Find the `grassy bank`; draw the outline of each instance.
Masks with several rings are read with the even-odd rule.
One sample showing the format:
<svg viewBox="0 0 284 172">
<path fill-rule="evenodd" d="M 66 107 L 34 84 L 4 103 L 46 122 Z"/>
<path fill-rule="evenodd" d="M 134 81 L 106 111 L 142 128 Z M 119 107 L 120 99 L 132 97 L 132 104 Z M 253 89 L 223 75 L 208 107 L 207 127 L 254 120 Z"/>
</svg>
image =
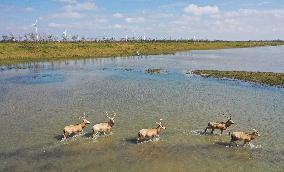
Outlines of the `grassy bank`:
<svg viewBox="0 0 284 172">
<path fill-rule="evenodd" d="M 284 44 L 284 42 L 188 42 L 182 41 L 178 42 L 172 41 L 159 41 L 155 42 L 9 42 L 5 43 L 5 42 L 0 43 L 0 64 L 12 64 L 36 61 L 42 61 L 71 59 L 104 57 L 127 56 L 136 55 L 138 50 L 140 55 L 160 54 L 164 54 L 173 53 L 178 51 L 195 50 L 215 49 L 232 48 L 250 47 L 261 46 L 266 46 L 270 45 L 273 46 L 280 45 Z"/>
<path fill-rule="evenodd" d="M 284 73 L 280 73 L 264 72 L 256 72 L 236 71 L 227 71 L 207 70 L 194 70 L 196 71 L 191 71 L 195 74 L 207 77 L 223 78 L 227 78 L 236 79 L 240 80 L 253 82 L 263 84 L 275 86 L 284 86 Z"/>
</svg>

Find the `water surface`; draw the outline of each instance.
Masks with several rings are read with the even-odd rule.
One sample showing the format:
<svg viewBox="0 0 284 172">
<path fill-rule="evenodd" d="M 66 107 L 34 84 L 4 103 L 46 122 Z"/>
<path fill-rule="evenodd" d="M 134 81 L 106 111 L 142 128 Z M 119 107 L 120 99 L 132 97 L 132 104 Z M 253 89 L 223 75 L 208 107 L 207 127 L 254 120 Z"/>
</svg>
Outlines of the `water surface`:
<svg viewBox="0 0 284 172">
<path fill-rule="evenodd" d="M 10 67 L 2 67 L 0 74 L 0 127 L 1 131 L 0 140 L 0 171 L 139 171 L 213 171 L 224 171 L 228 170 L 239 171 L 282 171 L 284 167 L 284 128 L 284 89 L 247 83 L 238 81 L 230 81 L 190 76 L 185 74 L 186 69 L 213 69 L 263 71 L 284 72 L 284 47 L 265 47 L 261 48 L 216 50 L 184 52 L 173 55 L 164 55 L 143 57 L 90 59 L 26 64 L 21 65 L 21 69 Z M 236 125 L 232 127 L 230 131 L 258 129 L 262 136 L 253 141 L 254 148 L 247 147 L 227 148 L 230 139 L 226 132 L 222 136 L 208 134 L 204 135 L 200 134 L 210 120 L 226 120 L 218 113 L 227 111 L 231 113 Z M 104 111 L 114 111 L 118 113 L 112 135 L 101 137 L 95 140 L 90 138 L 92 124 L 107 121 Z M 138 131 L 143 128 L 155 127 L 155 122 L 162 118 L 167 129 L 163 131 L 158 141 L 151 142 L 137 145 L 135 139 Z M 91 124 L 85 128 L 85 134 L 79 137 L 73 137 L 64 142 L 60 141 L 62 137 L 62 130 L 65 125 L 78 123 L 83 112 L 88 113 Z M 145 74 L 147 68 L 161 68 L 165 71 L 160 74 Z"/>
</svg>

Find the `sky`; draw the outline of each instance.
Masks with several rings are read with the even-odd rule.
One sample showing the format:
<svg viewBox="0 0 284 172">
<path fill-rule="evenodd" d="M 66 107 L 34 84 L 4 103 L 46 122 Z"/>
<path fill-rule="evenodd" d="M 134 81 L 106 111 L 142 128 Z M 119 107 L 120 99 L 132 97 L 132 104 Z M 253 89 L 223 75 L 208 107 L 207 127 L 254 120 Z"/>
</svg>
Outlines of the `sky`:
<svg viewBox="0 0 284 172">
<path fill-rule="evenodd" d="M 194 38 L 199 39 L 222 40 L 265 40 L 280 39 L 284 40 L 284 0 L 0 0 L 0 35 L 12 33 L 16 35 L 21 35 L 28 33 L 35 32 L 34 21 L 38 20 L 37 26 L 40 34 L 47 34 L 62 35 L 63 31 L 67 29 L 67 34 L 101 38 L 102 37 L 114 37 L 118 38 L 131 37 L 141 37 L 145 35 L 148 38 L 170 38 L 175 39 L 177 38 L 190 39 Z"/>
</svg>

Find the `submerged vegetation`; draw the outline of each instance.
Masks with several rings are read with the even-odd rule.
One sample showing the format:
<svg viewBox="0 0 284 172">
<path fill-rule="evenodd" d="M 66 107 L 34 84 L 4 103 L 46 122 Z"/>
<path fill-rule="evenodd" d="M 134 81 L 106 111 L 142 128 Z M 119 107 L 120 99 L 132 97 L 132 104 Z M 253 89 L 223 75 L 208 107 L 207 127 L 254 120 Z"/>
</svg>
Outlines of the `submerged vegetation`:
<svg viewBox="0 0 284 172">
<path fill-rule="evenodd" d="M 76 42 L 0 42 L 0 64 L 12 64 L 38 61 L 61 60 L 70 59 L 89 58 L 106 57 L 127 56 L 138 55 L 137 52 L 141 55 L 167 54 L 174 53 L 178 51 L 197 50 L 215 49 L 234 48 L 265 46 L 271 46 L 284 45 L 284 41 L 243 41 L 239 42 L 221 41 L 181 41 L 159 40 L 153 41 L 110 41 L 90 42 L 86 41 Z"/>
<path fill-rule="evenodd" d="M 269 85 L 276 86 L 284 86 L 284 73 L 263 72 L 256 72 L 236 71 L 228 71 L 208 70 L 194 70 L 196 71 L 192 71 L 192 73 L 198 75 L 207 77 L 224 78 L 228 78 L 235 79 L 239 80 L 252 82 Z"/>
<path fill-rule="evenodd" d="M 160 74 L 162 70 L 163 69 L 148 69 L 144 71 L 146 72 L 144 73 L 151 74 Z"/>
</svg>

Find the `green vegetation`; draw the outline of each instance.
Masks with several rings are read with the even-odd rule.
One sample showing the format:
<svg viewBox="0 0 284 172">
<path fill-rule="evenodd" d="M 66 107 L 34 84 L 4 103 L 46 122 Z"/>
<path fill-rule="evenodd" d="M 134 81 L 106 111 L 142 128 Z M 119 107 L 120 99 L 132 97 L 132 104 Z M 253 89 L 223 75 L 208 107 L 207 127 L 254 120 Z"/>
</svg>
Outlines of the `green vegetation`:
<svg viewBox="0 0 284 172">
<path fill-rule="evenodd" d="M 247 81 L 264 84 L 275 86 L 284 86 L 284 73 L 263 72 L 256 72 L 236 71 L 226 71 L 208 70 L 196 70 L 191 72 L 194 74 L 196 74 L 198 75 L 207 77 L 224 78 L 238 79 L 239 80 Z"/>
<path fill-rule="evenodd" d="M 174 53 L 178 51 L 195 50 L 215 49 L 234 48 L 248 47 L 265 46 L 272 46 L 283 45 L 284 42 L 278 41 L 267 42 L 263 41 L 255 42 L 250 41 L 246 42 L 238 42 L 216 41 L 211 42 L 209 41 L 198 42 L 186 41 L 140 41 L 134 41 L 130 42 L 4 42 L 0 43 L 0 65 L 7 64 L 12 64 L 29 62 L 38 61 L 61 60 L 68 59 L 91 58 L 103 57 L 107 57 L 126 56 L 137 55 L 137 51 L 142 55 L 163 54 L 167 54 Z"/>
<path fill-rule="evenodd" d="M 152 74 L 160 74 L 162 70 L 163 69 L 147 69 L 146 71 L 145 69 L 145 73 Z"/>
</svg>

